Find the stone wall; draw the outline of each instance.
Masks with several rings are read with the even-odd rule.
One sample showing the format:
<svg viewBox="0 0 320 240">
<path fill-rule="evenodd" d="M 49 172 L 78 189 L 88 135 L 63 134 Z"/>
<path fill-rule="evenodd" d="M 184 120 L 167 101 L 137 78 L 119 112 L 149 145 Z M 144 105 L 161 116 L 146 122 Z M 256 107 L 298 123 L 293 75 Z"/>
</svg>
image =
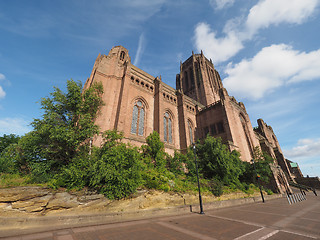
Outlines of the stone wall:
<svg viewBox="0 0 320 240">
<path fill-rule="evenodd" d="M 320 181 L 319 177 L 299 177 L 295 178 L 296 182 L 300 184 L 305 185 L 310 187 L 315 188 L 320 190 Z"/>
</svg>

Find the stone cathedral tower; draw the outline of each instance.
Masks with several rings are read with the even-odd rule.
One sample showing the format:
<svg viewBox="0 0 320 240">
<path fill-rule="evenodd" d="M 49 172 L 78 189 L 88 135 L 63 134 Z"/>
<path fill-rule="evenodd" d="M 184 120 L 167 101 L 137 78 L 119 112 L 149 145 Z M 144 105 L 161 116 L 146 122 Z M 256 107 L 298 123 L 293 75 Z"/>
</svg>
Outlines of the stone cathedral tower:
<svg viewBox="0 0 320 240">
<path fill-rule="evenodd" d="M 180 74 L 177 75 L 176 84 L 176 88 L 186 95 L 197 101 L 205 106 L 209 105 L 220 100 L 219 91 L 223 86 L 219 74 L 215 69 L 213 64 L 210 58 L 210 61 L 204 56 L 202 50 L 200 54 L 194 54 L 192 51 L 192 56 L 188 58 L 185 62 L 180 64 Z"/>
</svg>

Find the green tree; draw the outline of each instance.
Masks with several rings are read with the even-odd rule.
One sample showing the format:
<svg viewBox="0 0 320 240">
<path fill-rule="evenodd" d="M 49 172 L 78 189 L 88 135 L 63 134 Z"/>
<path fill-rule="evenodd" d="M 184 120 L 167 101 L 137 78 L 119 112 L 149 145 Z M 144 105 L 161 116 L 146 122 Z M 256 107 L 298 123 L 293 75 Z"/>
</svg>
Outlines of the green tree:
<svg viewBox="0 0 320 240">
<path fill-rule="evenodd" d="M 40 158 L 40 150 L 38 144 L 39 140 L 33 131 L 32 131 L 19 138 L 18 142 L 10 145 L 4 150 L 2 152 L 0 156 L 0 161 L 2 162 L 2 166 L 0 171 L 5 172 L 11 171 L 12 173 L 14 167 L 14 172 L 19 172 L 25 174 L 30 173 L 31 168 L 30 164 L 33 162 L 37 162 Z M 6 164 L 8 166 L 7 171 L 5 168 Z"/>
<path fill-rule="evenodd" d="M 272 172 L 270 166 L 270 164 L 274 163 L 275 161 L 272 157 L 265 152 L 261 151 L 260 148 L 256 147 L 254 150 L 254 156 L 256 169 L 257 173 L 260 177 L 260 180 L 266 183 L 268 183 L 270 180 L 271 175 L 272 177 Z"/>
<path fill-rule="evenodd" d="M 20 138 L 20 137 L 14 134 L 10 134 L 8 135 L 4 134 L 1 138 L 0 136 L 0 155 L 9 145 L 13 144 L 17 144 Z"/>
<path fill-rule="evenodd" d="M 0 155 L 0 173 L 8 173 L 12 174 L 14 173 L 18 173 L 17 161 L 19 158 L 19 153 L 17 150 L 17 144 L 10 144 L 9 146 L 5 148 Z"/>
<path fill-rule="evenodd" d="M 72 80 L 67 80 L 67 92 L 65 93 L 58 88 L 48 97 L 41 100 L 41 108 L 45 111 L 41 119 L 36 119 L 31 123 L 34 128 L 33 134 L 36 136 L 38 149 L 40 149 L 38 155 L 42 160 L 50 163 L 51 172 L 58 169 L 62 166 L 68 164 L 75 157 L 80 146 L 88 144 L 88 139 L 89 139 L 99 132 L 99 128 L 93 123 L 103 103 L 101 97 L 103 89 L 101 84 L 95 84 L 82 92 L 82 86 L 80 82 L 76 82 Z"/>
<path fill-rule="evenodd" d="M 197 153 L 199 161 L 199 167 L 201 172 L 205 178 L 210 179 L 215 179 L 223 182 L 224 184 L 229 185 L 231 184 L 240 185 L 239 177 L 244 170 L 242 163 L 240 159 L 240 154 L 236 151 L 231 152 L 227 149 L 226 145 L 222 144 L 221 139 L 219 138 L 215 138 L 211 136 L 207 136 L 202 145 L 199 142 L 196 146 Z"/>
<path fill-rule="evenodd" d="M 240 175 L 240 179 L 242 182 L 251 183 L 256 183 L 256 178 L 257 173 L 260 177 L 260 180 L 265 183 L 269 183 L 272 172 L 270 166 L 270 164 L 274 163 L 275 160 L 269 155 L 261 150 L 259 147 L 255 147 L 254 152 L 254 158 L 256 170 L 256 172 L 255 172 L 253 164 L 248 162 L 244 162 L 245 170 L 241 176 Z"/>
<path fill-rule="evenodd" d="M 142 147 L 142 151 L 144 156 L 145 161 L 150 167 L 150 165 L 154 165 L 157 169 L 165 169 L 166 163 L 167 154 L 165 152 L 164 148 L 164 144 L 165 143 L 161 142 L 160 137 L 158 132 L 154 131 L 153 133 L 149 135 L 146 139 L 147 145 L 143 145 Z"/>
</svg>

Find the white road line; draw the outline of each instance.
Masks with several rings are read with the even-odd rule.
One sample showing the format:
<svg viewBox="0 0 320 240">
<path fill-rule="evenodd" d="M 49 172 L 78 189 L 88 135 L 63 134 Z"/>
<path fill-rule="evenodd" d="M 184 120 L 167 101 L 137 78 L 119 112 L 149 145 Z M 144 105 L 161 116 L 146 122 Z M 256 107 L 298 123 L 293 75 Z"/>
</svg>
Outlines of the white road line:
<svg viewBox="0 0 320 240">
<path fill-rule="evenodd" d="M 279 232 L 279 230 L 276 230 L 258 239 L 259 240 L 264 240 L 271 237 L 272 236 Z"/>
<path fill-rule="evenodd" d="M 243 235 L 236 238 L 233 240 L 263 240 L 267 239 L 272 236 L 279 232 L 279 230 L 269 229 L 271 228 L 262 227 L 264 228 L 261 228 Z"/>
<path fill-rule="evenodd" d="M 301 236 L 310 238 L 314 239 L 318 239 L 318 237 L 312 235 L 299 233 L 294 231 L 284 230 L 282 230 L 280 231 L 288 233 Z"/>
<path fill-rule="evenodd" d="M 233 240 L 239 240 L 244 239 L 248 236 L 255 233 L 260 231 L 266 228 L 263 228 L 265 227 L 258 229 L 256 230 L 243 235 L 236 238 Z"/>
<path fill-rule="evenodd" d="M 224 217 L 213 215 L 206 215 L 206 216 L 214 218 L 218 218 L 220 219 L 227 220 L 235 222 L 243 223 L 243 224 L 255 226 L 260 227 L 265 227 L 265 225 L 255 223 L 251 222 L 244 221 L 235 219 L 231 219 L 231 218 Z"/>
</svg>

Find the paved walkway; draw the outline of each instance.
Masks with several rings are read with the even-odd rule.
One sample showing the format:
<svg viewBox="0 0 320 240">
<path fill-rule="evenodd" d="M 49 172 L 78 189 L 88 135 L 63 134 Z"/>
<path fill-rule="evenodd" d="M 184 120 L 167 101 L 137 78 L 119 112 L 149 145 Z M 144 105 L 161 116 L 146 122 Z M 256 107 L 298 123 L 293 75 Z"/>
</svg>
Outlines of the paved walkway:
<svg viewBox="0 0 320 240">
<path fill-rule="evenodd" d="M 177 216 L 156 218 L 119 223 L 73 228 L 62 230 L 44 232 L 40 233 L 0 239 L 17 240 L 120 240 L 124 239 L 137 240 L 141 240 L 148 239 L 152 240 L 175 239 L 187 240 L 191 239 L 210 240 L 216 239 L 257 240 L 262 240 L 266 239 L 275 240 L 293 240 L 301 240 L 320 239 L 320 197 L 313 196 L 313 193 L 307 193 L 307 200 L 290 205 L 286 198 L 271 200 L 264 203 L 257 203 L 220 209 L 205 211 L 204 215 L 193 213 Z"/>
</svg>

